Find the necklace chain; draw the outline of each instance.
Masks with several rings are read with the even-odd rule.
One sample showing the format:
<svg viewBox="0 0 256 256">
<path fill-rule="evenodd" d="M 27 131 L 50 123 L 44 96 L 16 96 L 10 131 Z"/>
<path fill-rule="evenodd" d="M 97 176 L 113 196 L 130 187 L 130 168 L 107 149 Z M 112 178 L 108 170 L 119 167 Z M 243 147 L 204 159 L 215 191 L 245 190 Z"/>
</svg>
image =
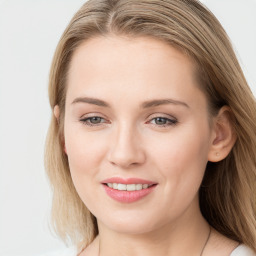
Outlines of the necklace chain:
<svg viewBox="0 0 256 256">
<path fill-rule="evenodd" d="M 206 245 L 207 245 L 211 235 L 211 226 L 209 226 L 209 231 L 208 236 L 205 243 L 199 256 L 202 256 L 204 252 Z M 99 243 L 99 247 L 98 256 L 100 256 L 100 240 Z"/>
<path fill-rule="evenodd" d="M 204 245 L 200 254 L 200 256 L 202 256 L 204 252 L 204 250 L 206 246 L 208 243 L 209 239 L 211 235 L 211 227 L 209 224 L 209 233 L 206 241 Z"/>
</svg>

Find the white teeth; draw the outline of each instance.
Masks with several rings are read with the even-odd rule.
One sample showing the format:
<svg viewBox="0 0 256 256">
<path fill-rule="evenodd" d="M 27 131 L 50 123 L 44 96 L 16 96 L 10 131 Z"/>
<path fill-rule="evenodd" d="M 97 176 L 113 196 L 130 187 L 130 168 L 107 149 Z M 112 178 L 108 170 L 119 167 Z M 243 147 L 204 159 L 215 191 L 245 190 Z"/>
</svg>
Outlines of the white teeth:
<svg viewBox="0 0 256 256">
<path fill-rule="evenodd" d="M 125 184 L 121 184 L 119 183 L 117 187 L 118 190 L 127 190 L 127 185 Z"/>
<path fill-rule="evenodd" d="M 142 187 L 144 189 L 148 188 L 149 185 L 147 184 L 143 184 Z"/>
<path fill-rule="evenodd" d="M 142 184 L 136 184 L 136 190 L 141 190 L 142 188 Z"/>
<path fill-rule="evenodd" d="M 151 185 L 147 184 L 129 184 L 113 183 L 107 183 L 107 186 L 114 189 L 122 191 L 134 191 L 139 190 L 146 189 Z"/>
<path fill-rule="evenodd" d="M 135 189 L 135 184 L 128 184 L 127 187 L 127 191 L 134 191 Z"/>
</svg>

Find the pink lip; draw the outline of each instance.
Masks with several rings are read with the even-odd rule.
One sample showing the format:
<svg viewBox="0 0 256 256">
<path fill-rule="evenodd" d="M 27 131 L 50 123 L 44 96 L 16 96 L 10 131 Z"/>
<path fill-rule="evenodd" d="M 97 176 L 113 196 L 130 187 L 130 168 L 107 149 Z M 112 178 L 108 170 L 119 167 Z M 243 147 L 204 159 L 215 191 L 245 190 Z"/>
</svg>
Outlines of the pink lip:
<svg viewBox="0 0 256 256">
<path fill-rule="evenodd" d="M 112 177 L 114 178 L 107 179 L 103 181 L 102 180 L 102 184 L 108 196 L 109 196 L 113 199 L 119 202 L 126 203 L 131 203 L 139 200 L 143 198 L 153 191 L 158 183 L 142 179 L 135 178 L 131 178 L 125 179 L 118 177 Z M 104 183 L 112 183 L 133 184 L 143 184 L 154 185 L 145 189 L 134 191 L 120 191 L 109 187 Z"/>
</svg>

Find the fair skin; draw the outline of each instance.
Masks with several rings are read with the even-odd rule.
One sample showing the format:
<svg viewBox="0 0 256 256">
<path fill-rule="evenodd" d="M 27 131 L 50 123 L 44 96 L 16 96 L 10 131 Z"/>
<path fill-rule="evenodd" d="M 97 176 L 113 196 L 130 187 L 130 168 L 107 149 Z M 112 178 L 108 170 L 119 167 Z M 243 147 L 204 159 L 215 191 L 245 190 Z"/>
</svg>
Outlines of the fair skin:
<svg viewBox="0 0 256 256">
<path fill-rule="evenodd" d="M 90 246 L 79 255 L 97 255 L 100 246 L 100 255 L 106 256 L 125 255 L 182 255 L 199 256 L 209 234 L 209 226 L 201 214 L 199 206 L 198 193 L 208 161 L 220 161 L 228 155 L 235 141 L 229 118 L 229 109 L 224 106 L 216 117 L 209 117 L 206 97 L 199 87 L 195 77 L 193 61 L 169 45 L 152 38 L 141 38 L 131 39 L 123 37 L 111 36 L 107 37 L 97 37 L 83 43 L 74 53 L 69 71 L 65 110 L 64 131 L 65 151 L 69 161 L 71 174 L 76 190 L 84 203 L 98 220 L 99 235 Z M 143 179 L 154 182 L 154 189 L 147 195 L 134 202 L 118 202 L 106 193 L 102 181 L 114 177 Z M 213 230 L 203 255 L 229 255 L 237 244 Z M 57 105 L 54 110 L 57 119 L 59 115 L 59 109 Z M 157 103 L 153 100 L 166 100 Z"/>
</svg>

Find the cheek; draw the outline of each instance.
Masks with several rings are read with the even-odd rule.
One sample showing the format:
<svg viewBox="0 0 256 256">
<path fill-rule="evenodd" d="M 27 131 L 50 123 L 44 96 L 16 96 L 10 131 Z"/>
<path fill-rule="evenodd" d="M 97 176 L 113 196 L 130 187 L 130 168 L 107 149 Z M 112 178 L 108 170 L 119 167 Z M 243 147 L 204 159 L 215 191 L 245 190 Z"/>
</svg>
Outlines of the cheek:
<svg viewBox="0 0 256 256">
<path fill-rule="evenodd" d="M 210 136 L 209 129 L 207 125 L 202 127 L 198 127 L 198 125 L 191 125 L 175 130 L 169 134 L 169 138 L 167 138 L 160 144 L 155 144 L 159 146 L 154 147 L 154 151 L 152 155 L 154 161 L 156 165 L 158 165 L 161 172 L 162 177 L 168 180 L 170 186 L 180 189 L 182 187 L 189 189 L 190 188 L 199 186 L 203 177 L 206 165 L 208 161 L 209 140 Z"/>
<path fill-rule="evenodd" d="M 66 125 L 65 130 L 65 144 L 70 165 L 76 167 L 75 170 L 80 167 L 86 168 L 93 163 L 99 161 L 104 155 L 104 150 L 106 143 L 106 139 L 101 138 L 93 133 L 88 132 L 84 131 L 83 124 L 79 125 Z"/>
<path fill-rule="evenodd" d="M 75 125 L 66 125 L 65 130 L 65 142 L 69 164 L 71 174 L 73 182 L 76 188 L 79 195 L 80 195 L 82 199 L 84 194 L 91 194 L 87 191 L 93 188 L 90 186 L 93 181 L 97 181 L 98 174 L 100 170 L 100 164 L 105 155 L 106 140 L 100 138 L 91 133 L 85 132 L 82 126 L 77 128 L 77 124 Z"/>
<path fill-rule="evenodd" d="M 190 129 L 183 129 L 172 134 L 162 143 L 155 147 L 154 152 L 152 155 L 152 165 L 157 166 L 160 176 L 160 182 L 162 185 L 162 204 L 158 206 L 165 215 L 175 219 L 175 218 L 179 216 L 190 206 L 197 206 L 197 197 L 199 188 L 203 178 L 205 169 L 207 162 L 207 154 L 209 142 L 208 137 L 208 130 L 200 129 L 195 126 L 194 128 L 190 127 Z M 169 207 L 165 208 L 167 204 Z"/>
<path fill-rule="evenodd" d="M 100 165 L 105 154 L 104 150 L 105 146 L 104 140 L 100 140 L 96 137 L 90 134 L 79 131 L 72 130 L 67 128 L 65 134 L 65 140 L 71 176 L 76 190 L 81 199 L 86 206 L 92 213 L 97 212 L 97 205 L 95 205 L 95 201 L 100 201 L 98 194 L 94 192 L 97 191 L 100 182 L 99 175 L 100 169 Z"/>
<path fill-rule="evenodd" d="M 183 129 L 179 131 L 178 130 L 172 133 L 159 143 L 154 143 L 154 155 L 158 155 L 159 159 L 161 159 L 161 162 L 171 163 L 171 165 L 180 164 L 185 165 L 189 165 L 197 162 L 201 160 L 207 161 L 207 154 L 209 146 L 209 135 L 204 131 L 201 132 L 199 129 L 194 128 L 189 130 Z"/>
</svg>

